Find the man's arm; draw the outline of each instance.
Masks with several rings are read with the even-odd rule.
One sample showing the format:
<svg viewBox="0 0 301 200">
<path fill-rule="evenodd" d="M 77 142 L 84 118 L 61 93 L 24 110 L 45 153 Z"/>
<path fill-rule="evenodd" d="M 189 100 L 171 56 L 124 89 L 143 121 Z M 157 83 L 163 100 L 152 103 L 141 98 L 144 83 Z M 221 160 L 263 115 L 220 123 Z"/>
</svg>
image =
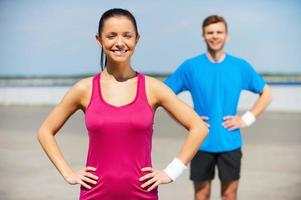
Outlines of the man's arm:
<svg viewBox="0 0 301 200">
<path fill-rule="evenodd" d="M 256 117 L 254 118 L 258 118 L 261 114 L 267 107 L 271 102 L 272 100 L 272 95 L 270 87 L 266 84 L 262 92 L 253 106 L 250 110 L 250 112 Z"/>
<path fill-rule="evenodd" d="M 266 84 L 263 89 L 254 105 L 253 106 L 250 110 L 241 116 L 238 115 L 234 116 L 227 116 L 223 118 L 224 122 L 223 121 L 223 126 L 229 130 L 234 130 L 239 128 L 243 128 L 247 126 L 250 126 L 263 112 L 271 102 L 272 100 L 272 95 L 270 87 Z"/>
</svg>

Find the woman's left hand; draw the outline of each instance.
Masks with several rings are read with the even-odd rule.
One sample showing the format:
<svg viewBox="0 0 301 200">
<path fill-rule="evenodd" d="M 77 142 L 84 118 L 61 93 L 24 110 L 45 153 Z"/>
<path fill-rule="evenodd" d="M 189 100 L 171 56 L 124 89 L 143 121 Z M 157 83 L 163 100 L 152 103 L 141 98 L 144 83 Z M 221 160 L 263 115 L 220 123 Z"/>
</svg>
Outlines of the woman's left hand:
<svg viewBox="0 0 301 200">
<path fill-rule="evenodd" d="M 142 182 L 145 181 L 141 186 L 143 188 L 150 187 L 146 190 L 149 191 L 150 191 L 157 187 L 161 184 L 167 184 L 172 182 L 172 179 L 168 177 L 166 173 L 162 170 L 158 170 L 150 167 L 149 167 L 142 168 L 142 171 L 145 172 L 149 172 L 149 173 L 145 175 L 138 179 Z"/>
</svg>

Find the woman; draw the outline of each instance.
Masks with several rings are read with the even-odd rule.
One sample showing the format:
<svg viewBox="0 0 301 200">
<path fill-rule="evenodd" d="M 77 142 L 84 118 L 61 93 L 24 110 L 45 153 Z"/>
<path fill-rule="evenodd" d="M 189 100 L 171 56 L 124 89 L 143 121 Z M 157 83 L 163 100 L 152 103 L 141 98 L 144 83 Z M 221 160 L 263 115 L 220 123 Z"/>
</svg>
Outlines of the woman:
<svg viewBox="0 0 301 200">
<path fill-rule="evenodd" d="M 131 65 L 131 58 L 139 39 L 138 31 L 135 19 L 129 11 L 121 9 L 112 9 L 105 12 L 100 19 L 98 33 L 95 40 L 102 48 L 108 60 L 103 71 L 90 78 L 82 79 L 69 90 L 62 100 L 46 118 L 39 131 L 38 138 L 43 148 L 50 159 L 64 178 L 70 184 L 81 184 L 80 199 L 117 199 L 133 199 L 137 200 L 152 199 L 158 199 L 157 190 L 157 185 L 171 183 L 181 174 L 197 151 L 199 146 L 208 132 L 207 128 L 193 110 L 177 98 L 175 94 L 166 86 L 162 82 L 134 71 Z M 163 170 L 153 169 L 151 161 L 151 148 L 153 120 L 155 110 L 160 106 L 164 107 L 180 124 L 186 127 L 189 132 L 177 157 Z M 76 172 L 68 165 L 61 152 L 54 137 L 69 117 L 79 109 L 83 110 L 87 129 L 89 133 L 89 148 L 86 167 Z"/>
</svg>

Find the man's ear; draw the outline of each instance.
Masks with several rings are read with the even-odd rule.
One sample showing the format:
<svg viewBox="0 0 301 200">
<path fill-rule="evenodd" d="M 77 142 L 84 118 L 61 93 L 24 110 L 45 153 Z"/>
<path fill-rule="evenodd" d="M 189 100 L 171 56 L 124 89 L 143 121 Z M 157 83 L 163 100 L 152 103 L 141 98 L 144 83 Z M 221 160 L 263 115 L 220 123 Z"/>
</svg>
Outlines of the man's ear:
<svg viewBox="0 0 301 200">
<path fill-rule="evenodd" d="M 228 32 L 226 38 L 226 42 L 228 42 L 230 40 L 230 36 Z"/>
<path fill-rule="evenodd" d="M 203 32 L 201 35 L 202 41 L 206 41 L 205 40 Z"/>
</svg>

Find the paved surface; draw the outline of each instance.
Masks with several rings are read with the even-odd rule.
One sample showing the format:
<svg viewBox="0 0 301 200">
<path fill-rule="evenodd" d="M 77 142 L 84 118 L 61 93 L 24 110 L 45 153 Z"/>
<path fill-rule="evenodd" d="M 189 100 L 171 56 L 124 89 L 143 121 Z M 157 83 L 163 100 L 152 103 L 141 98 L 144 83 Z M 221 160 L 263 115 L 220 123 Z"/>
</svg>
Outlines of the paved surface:
<svg viewBox="0 0 301 200">
<path fill-rule="evenodd" d="M 239 191 L 239 199 L 246 200 L 301 200 L 301 194 L 301 113 L 282 113 L 268 112 L 263 115 L 258 122 L 251 127 L 243 131 L 244 138 L 242 174 Z M 36 138 L 38 128 L 52 107 L 24 107 L 18 106 L 10 107 L 0 106 L 0 193 L 0 200 L 49 200 L 71 200 L 78 199 L 79 186 L 71 186 L 66 183 L 49 161 L 43 152 Z M 185 136 L 185 130 L 177 125 L 163 110 L 158 110 L 155 119 L 155 131 L 153 143 L 153 162 L 155 167 L 162 168 L 166 166 L 178 152 L 179 147 Z M 83 115 L 80 111 L 73 115 L 57 135 L 58 142 L 66 158 L 74 169 L 78 170 L 84 166 L 86 157 L 88 139 L 83 119 Z M 186 200 L 193 199 L 192 185 L 188 178 L 188 169 L 183 176 L 175 183 L 161 186 L 159 190 L 160 200 Z M 219 195 L 220 191 L 218 181 L 216 178 L 213 183 L 212 199 L 220 199 Z"/>
</svg>

